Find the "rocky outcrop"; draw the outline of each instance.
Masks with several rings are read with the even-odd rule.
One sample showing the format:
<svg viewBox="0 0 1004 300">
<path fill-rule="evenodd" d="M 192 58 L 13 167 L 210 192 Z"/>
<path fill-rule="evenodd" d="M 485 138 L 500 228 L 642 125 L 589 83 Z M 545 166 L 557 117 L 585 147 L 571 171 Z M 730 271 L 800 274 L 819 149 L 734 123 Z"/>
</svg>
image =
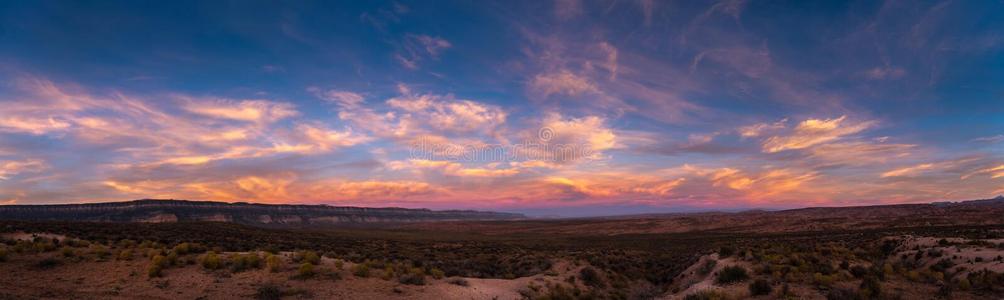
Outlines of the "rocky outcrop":
<svg viewBox="0 0 1004 300">
<path fill-rule="evenodd" d="M 232 222 L 250 225 L 269 226 L 357 225 L 436 221 L 503 220 L 523 219 L 523 215 L 519 214 L 461 210 L 436 211 L 425 209 L 349 207 L 321 205 L 279 205 L 244 203 L 230 203 L 203 201 L 165 200 L 146 199 L 124 202 L 79 204 L 42 205 L 10 205 L 0 206 L 0 220 L 128 222 L 160 222 L 203 221 Z"/>
</svg>

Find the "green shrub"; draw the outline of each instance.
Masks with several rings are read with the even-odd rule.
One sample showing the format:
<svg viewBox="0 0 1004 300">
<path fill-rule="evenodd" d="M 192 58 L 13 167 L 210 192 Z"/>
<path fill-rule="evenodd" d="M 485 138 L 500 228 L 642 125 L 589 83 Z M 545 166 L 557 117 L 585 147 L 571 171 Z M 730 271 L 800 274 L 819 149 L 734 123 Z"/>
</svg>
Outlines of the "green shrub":
<svg viewBox="0 0 1004 300">
<path fill-rule="evenodd" d="M 111 254 L 107 248 L 101 245 L 96 244 L 92 244 L 90 248 L 91 253 L 96 256 L 99 260 L 103 260 L 109 257 L 110 255 Z"/>
<path fill-rule="evenodd" d="M 834 280 L 832 276 L 826 275 L 824 275 L 820 273 L 815 273 L 813 276 L 813 280 L 816 285 L 823 287 L 828 287 L 832 285 Z"/>
<path fill-rule="evenodd" d="M 766 280 L 762 279 L 757 279 L 749 285 L 749 290 L 751 294 L 755 296 L 764 295 L 769 295 L 772 291 L 772 287 L 770 283 Z"/>
<path fill-rule="evenodd" d="M 301 251 L 297 253 L 295 257 L 294 256 L 294 261 L 301 263 L 308 263 L 316 265 L 320 264 L 320 256 L 316 252 L 312 251 Z"/>
<path fill-rule="evenodd" d="M 273 254 L 267 254 L 266 258 L 265 259 L 267 267 L 270 272 L 277 272 L 281 271 L 283 267 L 283 263 L 282 259 L 278 256 Z"/>
<path fill-rule="evenodd" d="M 67 246 L 65 246 L 60 249 L 61 256 L 69 258 L 75 256 L 75 249 L 71 247 Z"/>
<path fill-rule="evenodd" d="M 386 265 L 382 273 L 381 279 L 390 281 L 389 280 L 393 279 L 396 275 L 396 273 L 393 267 L 389 265 Z"/>
<path fill-rule="evenodd" d="M 970 281 L 968 279 L 964 278 L 962 278 L 957 283 L 960 290 L 967 290 L 971 289 L 972 286 Z"/>
<path fill-rule="evenodd" d="M 252 253 L 240 254 L 236 253 L 229 256 L 229 264 L 233 272 L 240 272 L 251 269 L 257 269 L 261 267 L 261 259 L 259 255 L 255 252 L 250 252 Z"/>
<path fill-rule="evenodd" d="M 56 245 L 52 242 L 48 240 L 40 239 L 34 242 L 33 241 L 32 247 L 34 251 L 39 253 L 52 251 L 56 249 Z"/>
<path fill-rule="evenodd" d="M 710 273 L 715 267 L 717 265 L 717 261 L 716 260 L 712 260 L 708 259 L 698 270 L 699 275 L 706 275 Z"/>
<path fill-rule="evenodd" d="M 370 269 L 368 265 L 364 264 L 356 264 L 352 269 L 353 276 L 365 278 L 370 276 Z"/>
<path fill-rule="evenodd" d="M 400 283 L 410 285 L 425 285 L 425 274 L 420 268 L 414 268 L 402 276 L 398 279 Z"/>
<path fill-rule="evenodd" d="M 309 278 L 313 277 L 315 274 L 314 265 L 308 262 L 303 262 L 300 266 L 297 273 L 297 277 L 302 279 Z"/>
<path fill-rule="evenodd" d="M 280 286 L 272 283 L 268 283 L 260 286 L 256 289 L 255 299 L 260 300 L 278 300 L 282 298 L 283 292 Z"/>
<path fill-rule="evenodd" d="M 34 267 L 38 269 L 49 269 L 58 266 L 62 264 L 62 261 L 59 260 L 55 258 L 49 257 L 51 258 L 46 258 L 41 260 L 34 264 Z"/>
<path fill-rule="evenodd" d="M 220 269 L 223 265 L 221 260 L 218 255 L 214 251 L 210 251 L 203 256 L 200 262 L 203 268 L 211 270 L 215 270 Z"/>
<path fill-rule="evenodd" d="M 435 279 L 442 279 L 444 276 L 445 278 L 445 273 L 441 270 L 437 268 L 431 268 L 429 271 L 429 275 L 431 276 Z"/>
<path fill-rule="evenodd" d="M 152 258 L 149 268 L 148 266 L 148 277 L 160 277 L 164 268 L 166 268 L 169 264 L 168 260 L 165 256 L 157 255 Z"/>
<path fill-rule="evenodd" d="M 132 248 L 136 246 L 137 244 L 134 240 L 126 239 L 122 239 L 124 240 L 120 240 L 117 244 L 119 248 Z"/>
<path fill-rule="evenodd" d="M 749 276 L 746 269 L 742 267 L 738 266 L 727 266 L 729 267 L 722 268 L 717 277 L 715 281 L 719 284 L 729 284 L 743 281 L 749 278 Z"/>
<path fill-rule="evenodd" d="M 603 287 L 606 285 L 602 279 L 599 274 L 594 268 L 590 267 L 586 267 L 580 270 L 580 277 L 584 284 L 591 287 Z"/>
<path fill-rule="evenodd" d="M 172 250 L 180 255 L 185 255 L 190 253 L 192 249 L 191 244 L 187 243 L 181 243 L 175 246 Z"/>
<path fill-rule="evenodd" d="M 117 259 L 122 260 L 132 260 L 133 256 L 133 251 L 130 249 L 125 249 L 118 252 Z"/>
<path fill-rule="evenodd" d="M 168 267 L 169 266 L 173 266 L 178 264 L 178 254 L 173 251 L 171 251 L 166 257 Z"/>
<path fill-rule="evenodd" d="M 859 287 L 859 293 L 862 298 L 867 299 L 880 298 L 882 291 L 881 284 L 878 279 L 872 276 L 868 276 L 862 280 L 862 282 Z"/>
</svg>

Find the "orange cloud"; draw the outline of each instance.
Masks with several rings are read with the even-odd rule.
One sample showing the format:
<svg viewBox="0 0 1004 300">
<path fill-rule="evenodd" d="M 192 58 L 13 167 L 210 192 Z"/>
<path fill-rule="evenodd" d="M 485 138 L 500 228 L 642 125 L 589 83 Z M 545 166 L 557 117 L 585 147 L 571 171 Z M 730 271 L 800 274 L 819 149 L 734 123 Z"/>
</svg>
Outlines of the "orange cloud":
<svg viewBox="0 0 1004 300">
<path fill-rule="evenodd" d="M 809 119 L 801 122 L 787 135 L 773 136 L 764 141 L 762 147 L 764 152 L 771 153 L 787 150 L 802 149 L 829 142 L 839 139 L 845 136 L 860 132 L 874 125 L 874 122 L 869 121 L 853 124 L 845 124 L 846 116 L 842 116 L 835 119 Z"/>
<path fill-rule="evenodd" d="M 42 160 L 34 159 L 26 159 L 28 160 L 14 161 L 0 161 L 0 180 L 5 180 L 12 176 L 26 172 L 38 172 L 48 167 Z"/>
<path fill-rule="evenodd" d="M 67 122 L 50 117 L 35 118 L 17 117 L 10 117 L 0 118 L 0 131 L 13 132 L 23 132 L 38 135 L 44 134 L 50 132 L 63 130 L 68 128 L 72 125 Z"/>
<path fill-rule="evenodd" d="M 394 170 L 402 170 L 406 169 L 421 170 L 433 170 L 441 174 L 445 175 L 463 177 L 505 177 L 519 174 L 520 170 L 516 168 L 501 169 L 495 168 L 498 164 L 492 163 L 486 168 L 469 168 L 460 163 L 449 161 L 438 161 L 419 159 L 413 159 L 406 161 L 395 161 L 388 163 L 388 167 Z"/>
<path fill-rule="evenodd" d="M 299 115 L 292 104 L 275 102 L 264 100 L 248 100 L 236 101 L 224 99 L 208 99 L 194 100 L 190 98 L 186 98 L 188 103 L 182 107 L 189 112 L 215 118 L 252 122 L 268 123 L 277 121 L 289 117 Z"/>
<path fill-rule="evenodd" d="M 901 168 L 888 171 L 881 174 L 881 177 L 885 178 L 888 177 L 895 177 L 904 176 L 915 175 L 924 171 L 933 169 L 936 164 L 926 163 L 909 167 Z"/>
<path fill-rule="evenodd" d="M 555 73 L 538 74 L 530 83 L 530 88 L 544 97 L 548 97 L 552 95 L 559 95 L 576 96 L 584 94 L 599 93 L 599 89 L 588 79 L 577 75 L 567 70 L 563 70 Z"/>
<path fill-rule="evenodd" d="M 999 178 L 1004 177 L 1004 164 L 995 166 L 980 169 L 962 176 L 962 179 L 966 179 L 973 176 L 984 174 L 990 174 L 990 178 Z"/>
</svg>

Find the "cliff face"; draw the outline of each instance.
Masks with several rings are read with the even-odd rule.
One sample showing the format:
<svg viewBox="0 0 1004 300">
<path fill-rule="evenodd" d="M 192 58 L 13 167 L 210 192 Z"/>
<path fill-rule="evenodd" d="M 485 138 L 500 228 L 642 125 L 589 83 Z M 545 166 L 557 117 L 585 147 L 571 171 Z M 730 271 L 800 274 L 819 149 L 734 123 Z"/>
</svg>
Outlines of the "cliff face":
<svg viewBox="0 0 1004 300">
<path fill-rule="evenodd" d="M 435 211 L 424 209 L 345 207 L 318 205 L 280 205 L 174 200 L 159 200 L 146 199 L 124 202 L 80 204 L 42 205 L 14 205 L 0 206 L 0 220 L 92 221 L 103 222 L 168 222 L 191 221 L 216 221 L 265 226 L 356 225 L 434 221 L 491 220 L 509 220 L 525 218 L 520 214 L 459 210 Z"/>
</svg>

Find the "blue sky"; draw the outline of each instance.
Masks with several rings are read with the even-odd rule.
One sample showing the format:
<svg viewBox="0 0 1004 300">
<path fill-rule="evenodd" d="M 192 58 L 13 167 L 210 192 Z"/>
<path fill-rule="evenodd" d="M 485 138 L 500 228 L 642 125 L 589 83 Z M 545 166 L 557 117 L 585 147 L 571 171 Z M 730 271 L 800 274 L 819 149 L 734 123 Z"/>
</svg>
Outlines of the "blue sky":
<svg viewBox="0 0 1004 300">
<path fill-rule="evenodd" d="M 982 198 L 1004 193 L 1004 59 L 1004 4 L 990 1 L 951 2 L 865 1 L 840 2 L 762 1 L 559 1 L 511 2 L 209 2 L 13 2 L 0 4 L 0 159 L 0 202 L 23 204 L 111 201 L 150 197 L 252 202 L 488 209 L 570 215 L 764 207 L 770 208 L 912 202 Z M 511 154 L 504 158 L 459 159 L 453 155 L 414 156 L 416 144 L 468 150 L 492 146 Z M 526 143 L 577 150 L 556 160 L 530 155 Z"/>
</svg>

